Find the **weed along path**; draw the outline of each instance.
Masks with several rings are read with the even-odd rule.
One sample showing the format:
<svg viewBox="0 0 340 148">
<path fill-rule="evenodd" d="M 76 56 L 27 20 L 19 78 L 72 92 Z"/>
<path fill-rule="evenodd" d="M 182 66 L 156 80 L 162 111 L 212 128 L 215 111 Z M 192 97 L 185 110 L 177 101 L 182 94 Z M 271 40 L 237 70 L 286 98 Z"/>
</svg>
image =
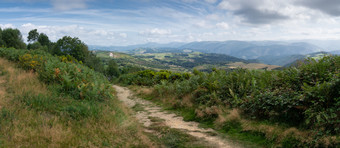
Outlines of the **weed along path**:
<svg viewBox="0 0 340 148">
<path fill-rule="evenodd" d="M 152 120 L 156 118 L 162 120 L 164 124 L 170 128 L 179 130 L 200 140 L 200 141 L 204 141 L 205 145 L 209 147 L 236 148 L 241 146 L 221 137 L 217 136 L 216 132 L 212 129 L 204 129 L 199 127 L 197 122 L 188 122 L 184 121 L 182 117 L 177 116 L 176 114 L 165 111 L 160 107 L 149 101 L 135 97 L 134 98 L 131 91 L 127 88 L 115 85 L 113 86 L 117 92 L 118 99 L 125 103 L 128 107 L 133 108 L 140 108 L 136 112 L 136 118 L 148 129 L 157 121 Z M 145 131 L 151 133 L 154 131 L 150 130 Z"/>
</svg>

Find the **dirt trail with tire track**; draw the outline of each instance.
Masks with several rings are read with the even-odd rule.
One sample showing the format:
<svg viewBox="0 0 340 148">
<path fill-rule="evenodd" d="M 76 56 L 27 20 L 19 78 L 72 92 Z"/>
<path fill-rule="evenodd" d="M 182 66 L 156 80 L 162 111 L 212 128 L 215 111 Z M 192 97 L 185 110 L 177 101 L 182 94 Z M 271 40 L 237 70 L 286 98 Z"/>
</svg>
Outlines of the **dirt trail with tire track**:
<svg viewBox="0 0 340 148">
<path fill-rule="evenodd" d="M 227 139 L 216 136 L 217 132 L 212 129 L 206 129 L 198 127 L 199 123 L 195 122 L 188 122 L 184 121 L 182 117 L 177 116 L 176 114 L 165 111 L 160 107 L 149 101 L 135 97 L 134 97 L 132 92 L 127 88 L 115 85 L 113 86 L 116 90 L 118 99 L 131 108 L 138 104 L 140 106 L 144 109 L 143 110 L 136 112 L 136 117 L 139 121 L 141 123 L 146 127 L 150 127 L 153 122 L 149 118 L 158 118 L 164 120 L 164 122 L 168 127 L 180 130 L 192 136 L 207 142 L 209 146 L 213 147 L 230 148 L 235 148 L 242 147 L 237 144 Z M 150 130 L 146 132 L 151 132 Z"/>
</svg>

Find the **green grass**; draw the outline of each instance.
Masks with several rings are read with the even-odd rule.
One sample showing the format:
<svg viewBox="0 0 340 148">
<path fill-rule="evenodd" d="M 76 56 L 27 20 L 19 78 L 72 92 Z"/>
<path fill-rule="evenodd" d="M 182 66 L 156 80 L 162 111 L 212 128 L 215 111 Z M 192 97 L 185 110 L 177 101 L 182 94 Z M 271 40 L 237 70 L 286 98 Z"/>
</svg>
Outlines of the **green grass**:
<svg viewBox="0 0 340 148">
<path fill-rule="evenodd" d="M 136 103 L 132 108 L 135 112 L 144 111 L 146 110 L 144 108 L 141 104 L 137 103 Z"/>
</svg>

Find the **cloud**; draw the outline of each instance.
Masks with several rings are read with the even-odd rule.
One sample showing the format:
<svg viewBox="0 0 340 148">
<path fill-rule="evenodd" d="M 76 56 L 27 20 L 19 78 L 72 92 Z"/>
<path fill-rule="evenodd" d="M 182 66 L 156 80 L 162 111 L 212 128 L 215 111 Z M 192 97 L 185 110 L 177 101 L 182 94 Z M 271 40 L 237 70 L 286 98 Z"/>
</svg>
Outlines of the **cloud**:
<svg viewBox="0 0 340 148">
<path fill-rule="evenodd" d="M 210 14 L 206 16 L 207 19 L 212 20 L 217 20 L 221 19 L 221 16 L 217 14 Z"/>
<path fill-rule="evenodd" d="M 55 9 L 59 11 L 64 11 L 76 9 L 83 9 L 87 7 L 86 2 L 86 0 L 51 0 L 51 2 L 54 8 Z"/>
<path fill-rule="evenodd" d="M 217 0 L 205 0 L 206 2 L 211 3 L 212 3 L 212 4 L 217 2 Z"/>
<path fill-rule="evenodd" d="M 290 17 L 281 14 L 277 12 L 269 10 L 260 10 L 252 8 L 245 8 L 235 11 L 235 14 L 238 15 L 242 16 L 244 18 L 245 22 L 253 24 L 269 24 L 277 21 L 284 20 L 288 19 Z"/>
<path fill-rule="evenodd" d="M 217 23 L 216 26 L 222 29 L 229 29 L 229 24 L 225 22 L 219 22 L 221 23 Z"/>
<path fill-rule="evenodd" d="M 231 10 L 232 11 L 237 10 L 241 8 L 241 5 L 238 3 L 232 2 L 226 0 L 222 1 L 221 3 L 219 3 L 218 7 L 221 9 Z"/>
<path fill-rule="evenodd" d="M 309 8 L 318 10 L 329 15 L 334 16 L 340 16 L 340 1 L 338 0 L 298 0 L 297 3 L 298 4 L 302 5 Z"/>
<path fill-rule="evenodd" d="M 124 38 L 127 38 L 128 35 L 125 33 L 121 33 L 118 35 Z"/>
<path fill-rule="evenodd" d="M 182 0 L 183 2 L 188 3 L 192 3 L 198 1 L 196 0 Z"/>
<path fill-rule="evenodd" d="M 142 31 L 139 33 L 140 35 L 153 36 L 163 36 L 172 34 L 171 30 L 162 29 L 156 28 L 152 29 L 148 29 L 144 31 Z"/>
<path fill-rule="evenodd" d="M 77 25 L 70 25 L 62 26 L 56 25 L 52 26 L 40 25 L 35 25 L 31 23 L 26 23 L 17 28 L 22 32 L 22 34 L 24 39 L 26 38 L 29 31 L 33 29 L 37 29 L 39 33 L 45 33 L 49 37 L 51 41 L 56 41 L 64 36 L 78 37 L 80 39 L 89 45 L 100 45 L 127 44 L 126 41 L 127 34 L 123 32 L 117 32 L 99 28 L 95 29 L 84 28 L 84 27 Z"/>
<path fill-rule="evenodd" d="M 3 29 L 10 28 L 14 28 L 16 27 L 12 24 L 0 24 L 0 28 Z"/>
<path fill-rule="evenodd" d="M 252 1 L 246 0 L 224 0 L 219 3 L 218 8 L 226 10 L 232 13 L 237 16 L 242 17 L 242 21 L 251 24 L 270 24 L 278 21 L 285 20 L 289 19 L 289 17 L 281 13 L 280 10 L 284 8 L 282 4 L 286 4 L 285 3 L 281 3 L 276 1 L 274 2 L 270 0 L 250 0 Z"/>
</svg>

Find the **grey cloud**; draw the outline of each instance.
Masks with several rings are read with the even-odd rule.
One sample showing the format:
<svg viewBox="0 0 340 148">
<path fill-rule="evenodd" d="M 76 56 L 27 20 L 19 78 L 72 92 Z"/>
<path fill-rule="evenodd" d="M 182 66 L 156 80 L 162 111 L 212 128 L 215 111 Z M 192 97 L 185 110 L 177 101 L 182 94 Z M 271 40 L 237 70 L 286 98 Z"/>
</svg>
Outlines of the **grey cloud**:
<svg viewBox="0 0 340 148">
<path fill-rule="evenodd" d="M 306 7 L 308 7 L 312 9 L 316 9 L 324 13 L 328 14 L 332 16 L 340 16 L 340 0 L 298 0 L 297 3 L 297 4 L 302 5 Z"/>
<path fill-rule="evenodd" d="M 245 20 L 245 22 L 253 24 L 268 24 L 282 20 L 285 20 L 290 18 L 277 12 L 268 10 L 259 10 L 255 8 L 245 7 L 234 12 L 234 14 L 242 16 Z"/>
<path fill-rule="evenodd" d="M 244 22 L 252 24 L 270 24 L 279 21 L 289 19 L 289 17 L 281 13 L 274 8 L 273 9 L 270 5 L 270 1 L 262 0 L 224 0 L 219 4 L 219 8 L 227 10 L 237 16 L 242 16 L 240 17 L 244 18 Z M 268 10 L 267 8 L 268 5 Z"/>
</svg>

